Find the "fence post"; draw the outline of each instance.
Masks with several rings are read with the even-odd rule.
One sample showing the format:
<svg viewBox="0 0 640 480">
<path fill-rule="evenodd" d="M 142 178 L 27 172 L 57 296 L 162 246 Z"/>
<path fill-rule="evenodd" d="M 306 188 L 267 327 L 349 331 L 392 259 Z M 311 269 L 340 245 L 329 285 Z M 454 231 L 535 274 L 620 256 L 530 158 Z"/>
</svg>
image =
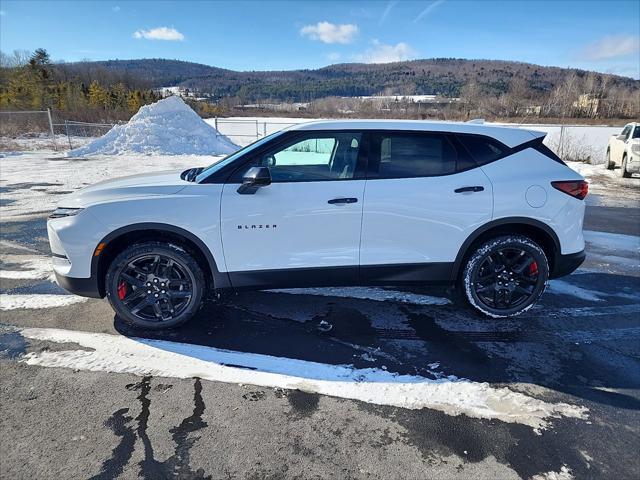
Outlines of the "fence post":
<svg viewBox="0 0 640 480">
<path fill-rule="evenodd" d="M 260 139 L 259 138 L 259 126 L 257 118 L 255 121 L 256 127 L 256 140 Z"/>
<path fill-rule="evenodd" d="M 214 117 L 214 127 L 216 131 L 215 136 L 217 141 L 218 133 L 218 116 Z"/>
<path fill-rule="evenodd" d="M 263 138 L 267 136 L 267 123 L 265 120 L 263 123 Z"/>
<path fill-rule="evenodd" d="M 57 146 L 55 140 L 54 128 L 53 127 L 51 112 L 50 108 L 47 108 L 47 112 L 50 129 L 50 132 L 52 141 L 54 148 L 54 150 L 57 150 Z"/>
<path fill-rule="evenodd" d="M 559 142 L 559 146 L 558 151 L 559 149 L 558 155 L 561 159 L 563 156 L 563 145 L 564 127 L 565 129 L 564 125 L 561 125 L 561 128 Z"/>
<path fill-rule="evenodd" d="M 70 151 L 72 149 L 72 145 L 69 133 L 68 124 L 68 120 L 65 119 L 65 132 L 68 138 L 69 147 Z"/>
</svg>

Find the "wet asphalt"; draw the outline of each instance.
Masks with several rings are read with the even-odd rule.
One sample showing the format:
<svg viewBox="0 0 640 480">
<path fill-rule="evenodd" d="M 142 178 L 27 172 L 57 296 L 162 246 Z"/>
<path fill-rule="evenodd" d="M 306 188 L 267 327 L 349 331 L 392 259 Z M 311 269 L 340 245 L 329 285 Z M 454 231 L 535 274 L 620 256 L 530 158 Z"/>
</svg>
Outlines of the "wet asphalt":
<svg viewBox="0 0 640 480">
<path fill-rule="evenodd" d="M 64 307 L 0 311 L 0 444 L 0 477 L 9 479 L 34 478 L 210 478 L 214 479 L 345 478 L 460 478 L 525 479 L 566 468 L 575 478 L 630 479 L 640 477 L 640 279 L 637 269 L 626 264 L 607 270 L 600 259 L 588 258 L 585 267 L 563 281 L 599 295 L 593 300 L 549 290 L 540 305 L 522 317 L 506 320 L 484 319 L 457 303 L 442 306 L 270 292 L 242 293 L 220 304 L 207 304 L 192 322 L 173 332 L 134 332 L 115 317 L 106 301 L 93 300 Z M 161 378 L 30 366 L 20 361 L 26 352 L 66 348 L 62 345 L 25 340 L 14 327 L 58 328 L 161 339 L 330 364 L 351 364 L 358 368 L 383 368 L 391 372 L 433 377 L 433 361 L 447 374 L 507 387 L 547 401 L 588 407 L 589 419 L 555 418 L 541 436 L 525 425 L 450 415 L 431 409 L 409 410 L 301 392 L 190 379 Z M 592 204 L 588 206 L 585 229 L 640 236 L 640 207 L 610 207 Z M 18 245 L 48 255 L 44 216 L 3 224 L 1 254 L 22 253 Z M 57 293 L 57 287 L 49 281 L 0 279 L 0 293 Z M 440 296 L 451 294 L 445 289 L 411 288 L 406 291 Z M 317 327 L 324 321 L 333 327 L 327 332 Z"/>
</svg>

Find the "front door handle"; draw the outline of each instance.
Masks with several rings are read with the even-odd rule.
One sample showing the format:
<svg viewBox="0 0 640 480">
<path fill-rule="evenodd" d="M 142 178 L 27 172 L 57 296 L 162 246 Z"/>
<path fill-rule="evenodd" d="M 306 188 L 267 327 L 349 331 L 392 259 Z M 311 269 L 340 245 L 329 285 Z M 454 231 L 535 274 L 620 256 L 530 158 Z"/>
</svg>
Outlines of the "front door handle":
<svg viewBox="0 0 640 480">
<path fill-rule="evenodd" d="M 454 190 L 455 193 L 474 192 L 479 192 L 484 191 L 484 187 L 482 186 L 467 186 L 469 187 L 464 187 L 458 188 Z"/>
<path fill-rule="evenodd" d="M 332 204 L 350 204 L 355 203 L 359 200 L 356 198 L 335 198 L 337 199 L 332 199 L 327 201 L 327 203 Z"/>
</svg>

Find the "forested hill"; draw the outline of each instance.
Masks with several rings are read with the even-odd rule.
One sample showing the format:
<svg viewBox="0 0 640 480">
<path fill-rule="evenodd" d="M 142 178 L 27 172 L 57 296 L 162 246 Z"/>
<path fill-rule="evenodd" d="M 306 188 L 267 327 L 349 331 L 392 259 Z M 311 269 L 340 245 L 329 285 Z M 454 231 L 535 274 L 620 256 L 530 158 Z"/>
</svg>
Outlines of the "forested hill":
<svg viewBox="0 0 640 480">
<path fill-rule="evenodd" d="M 519 79 L 534 92 L 548 92 L 563 82 L 574 71 L 578 77 L 587 77 L 588 71 L 542 66 L 517 62 L 489 60 L 470 60 L 442 58 L 417 60 L 385 64 L 337 64 L 313 70 L 239 72 L 195 63 L 162 59 L 118 60 L 60 64 L 56 67 L 68 74 L 89 79 L 102 78 L 128 78 L 152 87 L 171 86 L 181 86 L 218 96 L 234 96 L 249 100 L 264 99 L 268 98 L 289 101 L 306 101 L 329 96 L 351 96 L 385 94 L 407 95 L 412 94 L 437 94 L 445 96 L 459 96 L 462 86 L 475 82 L 484 92 L 496 95 L 507 92 L 513 79 Z M 640 90 L 640 81 L 625 77 L 608 75 L 608 85 Z M 603 74 L 596 74 L 596 81 L 601 82 Z"/>
</svg>

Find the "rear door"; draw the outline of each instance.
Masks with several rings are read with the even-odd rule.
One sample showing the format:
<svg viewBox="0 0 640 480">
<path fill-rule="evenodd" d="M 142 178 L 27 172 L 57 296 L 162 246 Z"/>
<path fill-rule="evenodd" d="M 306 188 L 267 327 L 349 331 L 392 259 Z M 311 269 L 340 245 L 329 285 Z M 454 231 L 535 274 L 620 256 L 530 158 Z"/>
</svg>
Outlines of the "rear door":
<svg viewBox="0 0 640 480">
<path fill-rule="evenodd" d="M 333 283 L 355 283 L 357 279 L 364 185 L 364 167 L 360 156 L 362 136 L 360 132 L 323 132 L 311 131 L 297 134 L 273 149 L 265 151 L 241 168 L 223 188 L 221 207 L 221 226 L 225 261 L 233 286 L 256 285 L 293 285 Z M 254 194 L 241 194 L 237 192 L 243 173 L 252 166 L 265 166 L 270 168 L 272 184 L 258 189 Z"/>
<path fill-rule="evenodd" d="M 371 135 L 368 175 L 365 190 L 360 259 L 362 280 L 374 283 L 433 280 L 440 280 L 447 276 L 462 244 L 473 230 L 491 219 L 493 203 L 492 186 L 487 176 L 471 160 L 465 148 L 453 137 L 438 132 L 379 132 Z"/>
</svg>

